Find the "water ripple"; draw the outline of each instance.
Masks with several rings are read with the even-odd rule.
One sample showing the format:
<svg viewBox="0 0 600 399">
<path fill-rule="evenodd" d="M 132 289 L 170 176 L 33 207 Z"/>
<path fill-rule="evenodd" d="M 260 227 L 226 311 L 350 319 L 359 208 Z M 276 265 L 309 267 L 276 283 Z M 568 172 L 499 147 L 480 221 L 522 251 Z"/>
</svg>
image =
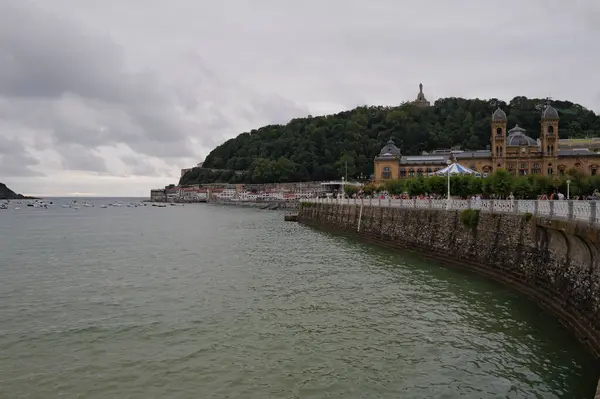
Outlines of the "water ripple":
<svg viewBox="0 0 600 399">
<path fill-rule="evenodd" d="M 531 302 L 492 282 L 407 255 L 393 253 L 282 221 L 282 213 L 202 205 L 168 208 L 90 208 L 74 214 L 71 209 L 28 210 L 0 214 L 3 229 L 12 233 L 0 240 L 0 397 L 21 398 L 71 397 L 174 398 L 320 398 L 591 398 L 597 376 L 591 359 L 554 318 L 540 311 Z"/>
</svg>

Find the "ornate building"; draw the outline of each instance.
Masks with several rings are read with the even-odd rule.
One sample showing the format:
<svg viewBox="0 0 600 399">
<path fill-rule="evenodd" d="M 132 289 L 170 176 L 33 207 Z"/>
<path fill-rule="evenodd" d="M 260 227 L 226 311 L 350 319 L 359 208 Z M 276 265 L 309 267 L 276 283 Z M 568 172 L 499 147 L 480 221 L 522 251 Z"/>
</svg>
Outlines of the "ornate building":
<svg viewBox="0 0 600 399">
<path fill-rule="evenodd" d="M 438 150 L 419 156 L 404 156 L 392 140 L 388 141 L 374 161 L 375 182 L 426 175 L 433 173 L 447 166 L 449 162 L 458 162 L 484 175 L 499 169 L 506 169 L 514 175 L 538 174 L 547 176 L 562 175 L 571 168 L 577 169 L 588 175 L 596 175 L 600 167 L 600 154 L 591 151 L 586 142 L 595 143 L 594 139 L 584 139 L 578 148 L 578 140 L 559 140 L 559 116 L 556 109 L 549 105 L 542 111 L 540 138 L 536 140 L 528 136 L 525 130 L 517 125 L 507 131 L 507 115 L 500 107 L 491 116 L 491 145 L 489 150 L 468 151 Z"/>
</svg>

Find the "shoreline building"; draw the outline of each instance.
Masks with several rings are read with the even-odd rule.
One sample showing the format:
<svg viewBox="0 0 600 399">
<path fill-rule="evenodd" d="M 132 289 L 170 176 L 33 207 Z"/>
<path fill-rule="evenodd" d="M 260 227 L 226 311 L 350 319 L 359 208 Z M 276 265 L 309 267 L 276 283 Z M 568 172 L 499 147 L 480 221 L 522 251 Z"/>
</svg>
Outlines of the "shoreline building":
<svg viewBox="0 0 600 399">
<path fill-rule="evenodd" d="M 508 130 L 506 113 L 499 107 L 491 116 L 491 144 L 488 150 L 465 151 L 453 150 L 437 150 L 429 154 L 414 156 L 404 156 L 391 139 L 374 159 L 375 182 L 380 183 L 389 180 L 400 179 L 428 175 L 446 167 L 449 162 L 458 162 L 484 175 L 492 173 L 499 169 L 504 169 L 515 175 L 523 176 L 533 174 L 548 176 L 564 175 L 566 171 L 573 168 L 587 175 L 596 175 L 600 169 L 600 154 L 590 151 L 589 147 L 576 145 L 577 141 L 567 139 L 559 140 L 559 114 L 553 106 L 547 105 L 542 113 L 540 122 L 541 128 L 540 139 L 536 140 L 528 136 L 525 130 L 517 125 Z M 586 139 L 591 142 L 595 139 Z"/>
</svg>

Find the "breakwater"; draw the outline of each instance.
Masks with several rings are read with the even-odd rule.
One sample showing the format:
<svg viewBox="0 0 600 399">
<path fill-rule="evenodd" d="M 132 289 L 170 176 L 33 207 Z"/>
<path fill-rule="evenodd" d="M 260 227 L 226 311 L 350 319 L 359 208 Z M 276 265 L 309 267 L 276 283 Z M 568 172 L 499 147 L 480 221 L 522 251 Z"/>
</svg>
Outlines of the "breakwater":
<svg viewBox="0 0 600 399">
<path fill-rule="evenodd" d="M 530 296 L 544 308 L 552 312 L 600 359 L 600 231 L 596 225 L 580 221 L 552 219 L 526 214 L 484 212 L 473 210 L 414 209 L 346 204 L 303 202 L 300 207 L 299 222 L 318 228 L 347 233 L 389 248 L 416 250 L 450 264 L 467 268 L 504 283 Z"/>
<path fill-rule="evenodd" d="M 291 210 L 295 210 L 299 208 L 299 201 L 235 201 L 227 200 L 211 199 L 209 202 L 214 204 L 235 206 L 239 206 L 256 208 L 270 210 L 287 209 Z"/>
</svg>

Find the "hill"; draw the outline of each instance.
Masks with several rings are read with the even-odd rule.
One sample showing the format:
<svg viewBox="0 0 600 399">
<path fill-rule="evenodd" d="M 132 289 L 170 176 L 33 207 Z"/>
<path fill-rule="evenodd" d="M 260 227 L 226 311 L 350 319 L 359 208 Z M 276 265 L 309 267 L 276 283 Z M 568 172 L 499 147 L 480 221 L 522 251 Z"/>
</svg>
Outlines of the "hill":
<svg viewBox="0 0 600 399">
<path fill-rule="evenodd" d="M 16 193 L 10 189 L 4 184 L 0 182 L 0 200 L 4 200 L 9 199 L 7 200 L 16 199 L 30 199 L 33 197 L 27 197 Z"/>
<path fill-rule="evenodd" d="M 499 106 L 507 113 L 509 128 L 518 123 L 533 138 L 539 137 L 541 109 L 547 100 L 516 97 L 508 103 L 495 99 L 486 100 L 455 98 L 438 99 L 430 108 L 420 108 L 410 103 L 403 104 L 397 107 L 364 106 L 333 115 L 293 119 L 287 125 L 271 125 L 247 132 L 225 142 L 213 150 L 204 161 L 203 168 L 192 169 L 181 178 L 180 185 L 219 182 L 242 183 L 258 183 L 338 179 L 347 172 L 349 177 L 368 176 L 373 172 L 373 160 L 387 140 L 392 138 L 404 154 L 413 155 L 436 149 L 457 146 L 469 150 L 485 149 L 490 140 L 490 120 L 492 112 Z M 561 138 L 593 136 L 600 134 L 600 117 L 580 105 L 567 101 L 549 101 L 559 112 L 561 118 L 559 133 Z"/>
</svg>

